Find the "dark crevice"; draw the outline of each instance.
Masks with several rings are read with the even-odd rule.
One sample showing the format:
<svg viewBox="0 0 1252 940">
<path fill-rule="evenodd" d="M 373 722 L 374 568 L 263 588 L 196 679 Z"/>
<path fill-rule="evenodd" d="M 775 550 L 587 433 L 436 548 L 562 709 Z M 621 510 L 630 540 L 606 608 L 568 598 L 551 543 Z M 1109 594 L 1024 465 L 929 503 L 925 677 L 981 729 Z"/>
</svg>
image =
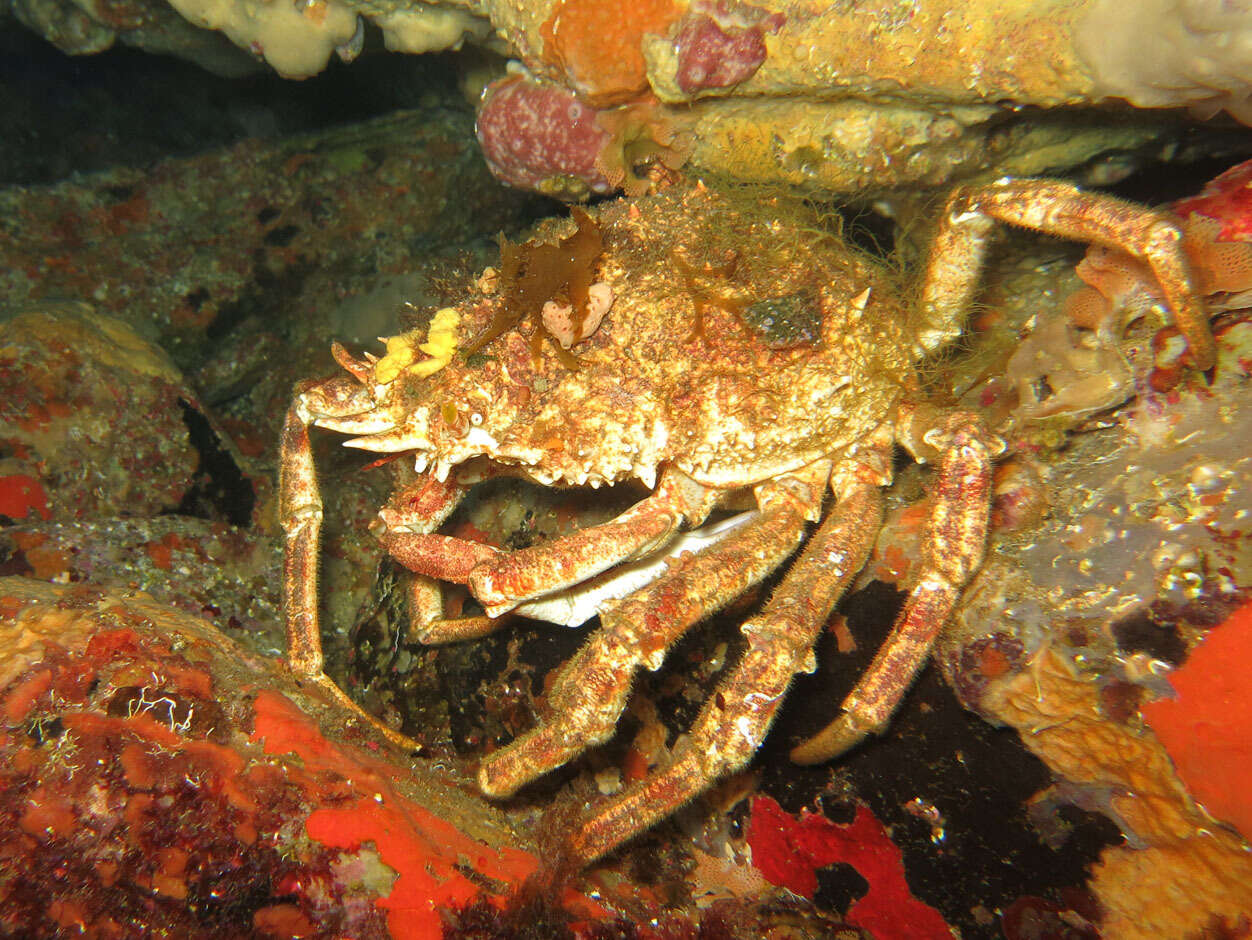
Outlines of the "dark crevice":
<svg viewBox="0 0 1252 940">
<path fill-rule="evenodd" d="M 246 527 L 250 525 L 256 497 L 251 481 L 246 477 L 204 414 L 186 400 L 180 399 L 184 422 L 187 427 L 191 443 L 199 453 L 199 462 L 192 486 L 184 496 L 174 514 L 225 522 L 235 526 Z"/>
<path fill-rule="evenodd" d="M 813 901 L 822 909 L 835 912 L 845 912 L 857 901 L 863 898 L 869 893 L 870 885 L 866 880 L 852 865 L 845 863 L 837 863 L 825 867 L 816 872 L 818 888 Z"/>
<path fill-rule="evenodd" d="M 1219 155 L 1183 163 L 1149 163 L 1107 189 L 1113 194 L 1135 202 L 1151 205 L 1159 205 L 1195 195 L 1213 178 L 1252 156 L 1252 146 L 1223 148 Z"/>
<path fill-rule="evenodd" d="M 315 270 L 313 263 L 302 257 L 278 272 L 271 271 L 259 264 L 255 265 L 250 286 L 245 293 L 234 300 L 223 303 L 217 315 L 206 329 L 205 334 L 209 340 L 222 339 L 250 317 L 259 313 L 271 313 L 282 309 L 282 305 L 288 298 L 299 295 L 303 281 Z"/>
<path fill-rule="evenodd" d="M 842 234 L 847 242 L 868 254 L 883 260 L 891 259 L 895 253 L 896 233 L 896 222 L 873 208 L 836 206 L 834 210 L 842 219 Z"/>
<path fill-rule="evenodd" d="M 117 166 L 143 166 L 171 156 L 200 153 L 250 138 L 275 139 L 337 125 L 354 123 L 401 109 L 420 107 L 432 95 L 455 106 L 464 101 L 456 88 L 456 57 L 450 53 L 413 56 L 385 54 L 379 36 L 350 67 L 333 58 L 323 72 L 304 81 L 288 81 L 238 52 L 242 66 L 255 68 L 253 74 L 230 78 L 212 74 L 190 62 L 128 48 L 121 42 L 100 54 L 67 56 L 41 37 L 9 20 L 0 31 L 0 127 L 7 129 L 0 141 L 0 186 L 52 183 L 76 173 L 91 173 Z M 236 51 L 221 37 L 224 54 Z M 114 198 L 128 198 L 121 189 Z"/>
</svg>

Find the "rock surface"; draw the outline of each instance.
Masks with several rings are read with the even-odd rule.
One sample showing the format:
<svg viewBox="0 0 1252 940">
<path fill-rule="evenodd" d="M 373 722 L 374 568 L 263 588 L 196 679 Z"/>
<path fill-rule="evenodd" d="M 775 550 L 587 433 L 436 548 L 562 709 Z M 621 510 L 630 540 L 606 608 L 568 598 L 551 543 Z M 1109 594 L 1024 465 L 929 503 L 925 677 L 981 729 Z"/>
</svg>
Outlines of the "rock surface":
<svg viewBox="0 0 1252 940">
<path fill-rule="evenodd" d="M 459 48 L 467 41 L 519 60 L 529 74 L 574 92 L 612 138 L 600 156 L 614 187 L 614 163 L 671 162 L 675 151 L 697 171 L 830 193 L 861 193 L 1009 174 L 1051 173 L 1082 168 L 1093 178 L 1160 155 L 1181 139 L 1178 118 L 1134 113 L 1134 108 L 1191 108 L 1206 117 L 1222 109 L 1246 118 L 1252 71 L 1246 50 L 1252 17 L 1242 5 L 1224 12 L 1200 2 L 1152 2 L 1128 15 L 1117 0 L 923 0 L 905 5 L 889 0 L 831 6 L 819 1 L 747 3 L 742 0 L 650 0 L 623 6 L 603 0 L 458 0 L 432 4 L 411 0 L 317 0 L 298 9 L 252 0 L 173 0 L 182 20 L 161 0 L 69 4 L 62 0 L 8 0 L 16 16 L 67 51 L 86 53 L 109 47 L 115 38 L 160 52 L 176 52 L 222 72 L 239 71 L 261 59 L 283 76 L 301 78 L 320 72 L 334 56 L 350 63 L 363 49 L 365 21 L 382 30 L 387 49 L 415 52 Z M 1071 110 L 1096 106 L 1121 112 L 1112 120 Z M 563 187 L 569 198 L 584 198 L 588 187 Z M 517 129 L 523 119 L 497 117 L 495 123 Z M 232 57 L 223 33 L 239 48 Z"/>
<path fill-rule="evenodd" d="M 501 900 L 539 866 L 532 848 L 499 815 L 447 771 L 394 752 L 313 688 L 302 688 L 277 663 L 250 655 L 204 622 L 143 598 L 11 578 L 0 580 L 0 679 L 3 858 L 0 868 L 0 924 L 6 932 L 82 931 L 95 936 L 126 936 L 135 926 L 187 936 L 343 934 L 426 938 L 441 931 L 441 911 L 463 907 L 484 893 Z"/>
</svg>

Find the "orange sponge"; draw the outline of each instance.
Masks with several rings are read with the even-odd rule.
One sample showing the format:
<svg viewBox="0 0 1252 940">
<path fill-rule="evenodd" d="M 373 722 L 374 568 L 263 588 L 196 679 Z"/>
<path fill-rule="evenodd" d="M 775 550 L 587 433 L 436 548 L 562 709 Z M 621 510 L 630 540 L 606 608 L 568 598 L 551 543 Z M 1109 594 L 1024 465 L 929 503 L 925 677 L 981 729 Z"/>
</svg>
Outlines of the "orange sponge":
<svg viewBox="0 0 1252 940">
<path fill-rule="evenodd" d="M 545 59 L 563 70 L 582 100 L 595 107 L 618 104 L 631 100 L 647 89 L 646 66 L 640 46 L 645 33 L 664 34 L 681 12 L 673 0 L 633 0 L 628 4 L 598 0 L 559 0 L 542 29 Z"/>
</svg>

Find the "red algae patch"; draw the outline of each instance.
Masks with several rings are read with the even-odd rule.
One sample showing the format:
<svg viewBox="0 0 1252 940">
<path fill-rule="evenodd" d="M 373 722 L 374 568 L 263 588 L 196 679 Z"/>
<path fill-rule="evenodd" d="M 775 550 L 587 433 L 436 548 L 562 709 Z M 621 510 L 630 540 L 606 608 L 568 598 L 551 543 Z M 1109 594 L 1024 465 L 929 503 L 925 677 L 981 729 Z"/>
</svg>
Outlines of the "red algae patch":
<svg viewBox="0 0 1252 940">
<path fill-rule="evenodd" d="M 0 514 L 16 519 L 37 515 L 45 520 L 50 518 L 47 495 L 39 480 L 27 474 L 10 474 L 0 477 Z"/>
<path fill-rule="evenodd" d="M 73 933 L 116 938 L 135 932 L 184 937 L 269 936 L 439 937 L 447 913 L 476 902 L 503 907 L 521 882 L 539 867 L 536 858 L 509 841 L 512 834 L 490 807 L 420 768 L 341 743 L 333 735 L 362 733 L 351 716 L 318 698 L 310 698 L 277 666 L 249 656 L 206 623 L 146 600 L 7 578 L 0 585 L 0 792 L 0 935 Z"/>
<path fill-rule="evenodd" d="M 952 932 L 938 911 L 913 896 L 905 880 L 902 852 L 889 838 L 885 827 L 866 806 L 859 807 L 851 825 L 838 825 L 819 813 L 802 812 L 798 818 L 787 814 L 772 797 L 760 796 L 753 800 L 747 839 L 753 854 L 753 863 L 767 880 L 809 899 L 818 891 L 817 869 L 837 863 L 850 864 L 867 882 L 870 890 L 847 911 L 848 922 L 871 931 L 876 938 L 909 937 L 915 940 L 949 938 Z"/>
<path fill-rule="evenodd" d="M 1205 637 L 1182 666 L 1169 677 L 1178 698 L 1151 702 L 1140 707 L 1143 718 L 1166 748 L 1181 779 L 1198 802 L 1214 817 L 1234 825 L 1246 839 L 1252 839 L 1252 795 L 1248 788 L 1252 777 L 1252 697 L 1248 693 L 1246 669 L 1252 658 L 1252 603 L 1243 607 Z"/>
<path fill-rule="evenodd" d="M 3 700 L 3 716 L 11 723 L 21 721 L 27 714 L 36 700 L 46 692 L 51 686 L 53 676 L 51 671 L 46 669 L 37 671 L 16 685 Z"/>
<path fill-rule="evenodd" d="M 459 831 L 456 827 L 397 793 L 386 778 L 390 769 L 365 765 L 347 749 L 324 739 L 315 724 L 282 695 L 264 692 L 256 698 L 254 740 L 263 740 L 267 754 L 293 752 L 303 759 L 310 788 L 321 786 L 327 776 L 350 778 L 354 798 L 344 805 L 322 806 L 310 814 L 304 825 L 310 838 L 326 846 L 354 852 L 370 842 L 383 862 L 397 874 L 389 895 L 377 902 L 377 907 L 387 911 L 387 926 L 394 938 L 423 938 L 437 935 L 441 928 L 440 908 L 464 906 L 479 895 L 481 889 L 460 872 L 467 863 L 482 876 L 515 888 L 539 868 L 536 857 L 514 849 L 494 850 Z"/>
<path fill-rule="evenodd" d="M 43 839 L 64 836 L 72 832 L 75 822 L 75 818 L 71 805 L 63 799 L 58 799 L 44 788 L 37 788 L 28 795 L 28 804 L 19 821 L 20 828 L 28 834 Z"/>
</svg>

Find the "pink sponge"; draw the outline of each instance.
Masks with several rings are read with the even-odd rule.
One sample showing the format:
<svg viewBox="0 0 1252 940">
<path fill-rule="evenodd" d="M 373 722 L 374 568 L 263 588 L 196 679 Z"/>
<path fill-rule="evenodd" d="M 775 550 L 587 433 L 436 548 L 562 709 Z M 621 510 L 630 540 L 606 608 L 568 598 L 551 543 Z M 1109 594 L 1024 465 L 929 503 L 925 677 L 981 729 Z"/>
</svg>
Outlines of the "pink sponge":
<svg viewBox="0 0 1252 940">
<path fill-rule="evenodd" d="M 615 188 L 600 169 L 599 156 L 612 136 L 597 123 L 597 111 L 581 102 L 573 93 L 559 86 L 519 76 L 512 76 L 490 84 L 483 94 L 477 124 L 477 136 L 491 171 L 504 183 L 521 188 L 530 189 L 559 198 L 579 200 L 589 194 L 609 194 Z"/>
<path fill-rule="evenodd" d="M 676 82 L 683 92 L 689 95 L 705 89 L 729 88 L 751 77 L 766 59 L 765 34 L 775 32 L 784 24 L 785 17 L 736 0 L 696 0 L 679 25 L 674 45 L 677 55 Z"/>
</svg>

